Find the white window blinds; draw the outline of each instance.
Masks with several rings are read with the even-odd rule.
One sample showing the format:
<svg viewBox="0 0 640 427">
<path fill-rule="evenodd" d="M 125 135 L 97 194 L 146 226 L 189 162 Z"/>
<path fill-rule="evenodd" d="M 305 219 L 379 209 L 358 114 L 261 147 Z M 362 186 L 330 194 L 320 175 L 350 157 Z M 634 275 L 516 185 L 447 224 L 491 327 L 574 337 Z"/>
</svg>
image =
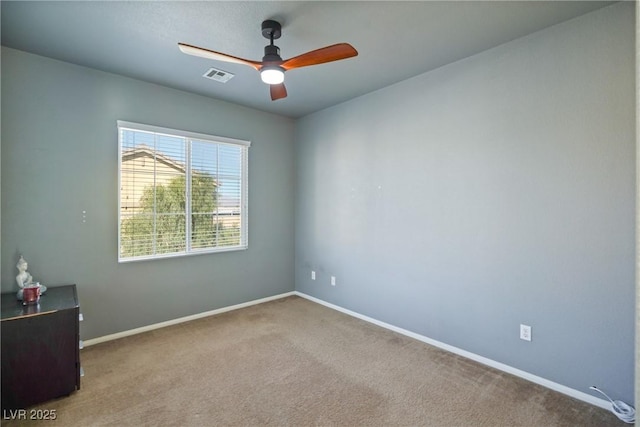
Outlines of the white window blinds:
<svg viewBox="0 0 640 427">
<path fill-rule="evenodd" d="M 245 249 L 247 245 L 247 170 L 249 142 L 126 122 L 118 121 L 119 147 L 119 262 L 199 253 Z"/>
</svg>

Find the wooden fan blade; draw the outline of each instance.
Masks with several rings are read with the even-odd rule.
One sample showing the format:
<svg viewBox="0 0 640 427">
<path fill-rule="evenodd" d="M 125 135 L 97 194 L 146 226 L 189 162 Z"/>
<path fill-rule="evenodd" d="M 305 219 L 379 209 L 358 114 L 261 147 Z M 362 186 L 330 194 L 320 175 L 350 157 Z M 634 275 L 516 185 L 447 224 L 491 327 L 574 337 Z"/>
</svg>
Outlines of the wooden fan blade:
<svg viewBox="0 0 640 427">
<path fill-rule="evenodd" d="M 187 44 L 183 43 L 178 43 L 179 48 L 183 53 L 204 58 L 233 63 L 248 65 L 257 70 L 259 70 L 263 63 L 233 56 L 211 50 Z"/>
<path fill-rule="evenodd" d="M 283 98 L 287 97 L 287 92 L 284 83 L 279 83 L 281 84 L 276 84 L 270 85 L 270 92 L 272 101 Z"/>
<path fill-rule="evenodd" d="M 280 65 L 282 67 L 286 70 L 335 61 L 357 56 L 358 52 L 349 43 L 340 43 L 311 51 L 283 61 Z"/>
</svg>

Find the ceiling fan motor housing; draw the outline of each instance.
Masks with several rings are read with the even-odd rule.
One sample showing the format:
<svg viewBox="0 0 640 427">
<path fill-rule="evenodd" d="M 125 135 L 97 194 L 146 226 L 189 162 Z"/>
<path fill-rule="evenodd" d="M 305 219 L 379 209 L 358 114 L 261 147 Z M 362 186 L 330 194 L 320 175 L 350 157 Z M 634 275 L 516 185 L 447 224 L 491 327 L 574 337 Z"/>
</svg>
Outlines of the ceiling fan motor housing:
<svg viewBox="0 0 640 427">
<path fill-rule="evenodd" d="M 262 62 L 266 63 L 271 62 L 282 62 L 282 58 L 280 56 L 280 50 L 278 46 L 274 45 L 267 45 L 264 49 L 265 54 L 262 60 Z"/>
</svg>

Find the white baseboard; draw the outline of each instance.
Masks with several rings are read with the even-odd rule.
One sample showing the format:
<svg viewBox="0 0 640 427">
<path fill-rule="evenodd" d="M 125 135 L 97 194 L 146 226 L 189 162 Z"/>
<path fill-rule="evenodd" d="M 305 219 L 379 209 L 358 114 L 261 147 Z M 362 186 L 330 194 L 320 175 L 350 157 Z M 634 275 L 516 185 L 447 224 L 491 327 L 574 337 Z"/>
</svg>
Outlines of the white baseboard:
<svg viewBox="0 0 640 427">
<path fill-rule="evenodd" d="M 608 401 L 554 382 L 510 366 L 467 351 L 407 330 L 375 319 L 330 303 L 295 290 L 294 294 L 301 297 L 327 307 L 387 329 L 415 339 L 480 363 L 516 376 L 577 399 L 602 408 L 607 410 L 611 410 L 611 405 Z"/>
<path fill-rule="evenodd" d="M 84 348 L 89 346 L 105 342 L 154 330 L 214 315 L 247 307 L 295 295 L 294 291 L 289 292 L 268 297 L 239 304 L 196 314 L 175 319 L 125 331 L 96 338 L 84 341 Z"/>
</svg>

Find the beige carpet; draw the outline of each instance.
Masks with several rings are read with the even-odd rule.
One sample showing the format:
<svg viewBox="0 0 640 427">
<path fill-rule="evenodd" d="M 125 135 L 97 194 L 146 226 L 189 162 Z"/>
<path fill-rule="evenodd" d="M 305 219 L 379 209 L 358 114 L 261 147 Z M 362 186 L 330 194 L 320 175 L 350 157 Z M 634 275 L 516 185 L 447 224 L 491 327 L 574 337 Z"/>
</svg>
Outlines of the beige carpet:
<svg viewBox="0 0 640 427">
<path fill-rule="evenodd" d="M 36 407 L 56 410 L 57 421 L 43 421 L 43 425 L 76 426 L 225 426 L 229 425 L 344 426 L 603 426 L 625 425 L 609 412 L 504 373 L 359 320 L 298 297 L 279 300 L 90 347 L 81 352 L 84 373 L 81 390 L 67 397 Z M 11 420 L 2 425 L 21 425 Z"/>
</svg>

